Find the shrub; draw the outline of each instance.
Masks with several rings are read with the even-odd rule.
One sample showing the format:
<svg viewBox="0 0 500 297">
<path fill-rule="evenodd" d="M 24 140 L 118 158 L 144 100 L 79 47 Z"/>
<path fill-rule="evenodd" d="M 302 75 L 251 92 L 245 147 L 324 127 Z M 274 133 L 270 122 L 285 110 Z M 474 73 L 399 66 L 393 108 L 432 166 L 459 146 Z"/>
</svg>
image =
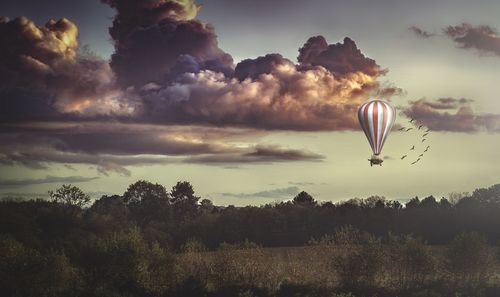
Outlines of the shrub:
<svg viewBox="0 0 500 297">
<path fill-rule="evenodd" d="M 451 274 L 457 285 L 462 286 L 467 286 L 476 287 L 485 283 L 492 275 L 494 266 L 496 261 L 492 248 L 488 245 L 486 237 L 475 232 L 465 232 L 456 236 L 454 240 L 450 244 L 447 249 L 446 254 L 448 272 Z"/>
</svg>

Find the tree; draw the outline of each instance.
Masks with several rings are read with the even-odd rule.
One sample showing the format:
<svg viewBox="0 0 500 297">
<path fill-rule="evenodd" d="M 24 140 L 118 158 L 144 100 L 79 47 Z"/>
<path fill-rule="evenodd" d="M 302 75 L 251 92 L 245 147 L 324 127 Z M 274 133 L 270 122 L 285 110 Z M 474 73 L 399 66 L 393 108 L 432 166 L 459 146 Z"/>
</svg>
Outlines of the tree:
<svg viewBox="0 0 500 297">
<path fill-rule="evenodd" d="M 472 198 L 476 199 L 485 204 L 500 204 L 500 184 L 496 184 L 488 188 L 483 188 L 477 189 L 473 191 Z"/>
<path fill-rule="evenodd" d="M 122 197 L 118 195 L 114 195 L 110 196 L 104 195 L 100 199 L 96 200 L 86 213 L 87 219 L 94 224 L 98 228 L 103 231 L 106 230 L 118 230 L 123 228 L 129 224 L 129 218 L 130 212 L 129 208 L 125 203 Z"/>
<path fill-rule="evenodd" d="M 173 186 L 170 194 L 175 213 L 180 216 L 185 218 L 188 217 L 193 217 L 197 215 L 198 211 L 198 202 L 200 197 L 196 196 L 193 188 L 191 184 L 186 181 L 182 181 Z"/>
<path fill-rule="evenodd" d="M 317 203 L 311 195 L 304 191 L 302 191 L 294 197 L 292 201 L 294 205 L 308 205 L 312 206 L 317 204 Z"/>
<path fill-rule="evenodd" d="M 140 180 L 129 186 L 123 196 L 125 203 L 130 204 L 139 203 L 147 199 L 158 199 L 168 201 L 168 194 L 164 186 L 156 183 L 156 184 L 143 180 Z"/>
<path fill-rule="evenodd" d="M 209 213 L 213 211 L 214 207 L 214 205 L 212 201 L 208 199 L 202 199 L 200 203 L 200 207 L 203 213 Z"/>
<path fill-rule="evenodd" d="M 85 206 L 86 204 L 90 202 L 90 196 L 86 194 L 79 188 L 70 184 L 65 186 L 64 183 L 61 187 L 56 190 L 56 192 L 52 191 L 48 192 L 50 197 L 54 202 L 81 207 Z"/>
<path fill-rule="evenodd" d="M 415 197 L 413 198 L 405 204 L 405 205 L 407 209 L 416 208 L 420 205 L 420 199 L 417 197 Z"/>
<path fill-rule="evenodd" d="M 374 195 L 367 198 L 362 201 L 362 205 L 365 207 L 370 208 L 383 208 L 385 207 L 387 202 L 385 197 L 381 196 Z"/>
<path fill-rule="evenodd" d="M 434 196 L 431 195 L 423 199 L 420 203 L 419 207 L 422 208 L 432 209 L 436 209 L 440 206 L 439 205 Z"/>
<path fill-rule="evenodd" d="M 91 242 L 83 252 L 83 262 L 79 264 L 86 270 L 86 282 L 92 284 L 93 296 L 161 296 L 172 284 L 174 276 L 174 258 L 170 252 L 156 243 L 149 244 L 144 238 L 139 228 L 131 228 L 117 232 L 108 234 Z"/>
<path fill-rule="evenodd" d="M 442 197 L 439 202 L 439 208 L 444 209 L 448 209 L 452 207 L 453 206 L 448 199 L 447 199 L 443 197 Z"/>
</svg>

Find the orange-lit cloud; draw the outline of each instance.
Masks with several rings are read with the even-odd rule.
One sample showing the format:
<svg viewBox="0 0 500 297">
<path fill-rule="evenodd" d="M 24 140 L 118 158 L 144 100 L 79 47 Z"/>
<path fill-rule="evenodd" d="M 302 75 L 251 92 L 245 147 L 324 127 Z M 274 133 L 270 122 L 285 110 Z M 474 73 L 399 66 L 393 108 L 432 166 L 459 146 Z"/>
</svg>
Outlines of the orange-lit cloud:
<svg viewBox="0 0 500 297">
<path fill-rule="evenodd" d="M 42 27 L 37 26 L 30 20 L 24 17 L 20 17 L 12 20 L 1 18 L 0 23 L 0 77 L 3 87 L 0 94 L 2 99 L 0 103 L 4 119 L 20 119 L 33 116 L 37 117 L 36 113 L 47 113 L 47 117 L 54 116 L 58 113 L 76 113 L 87 116 L 96 114 L 121 115 L 133 112 L 134 103 L 125 100 L 126 92 L 113 88 L 114 75 L 107 62 L 89 54 L 85 55 L 77 53 L 78 47 L 78 30 L 75 24 L 64 18 L 57 21 L 50 20 Z"/>
</svg>

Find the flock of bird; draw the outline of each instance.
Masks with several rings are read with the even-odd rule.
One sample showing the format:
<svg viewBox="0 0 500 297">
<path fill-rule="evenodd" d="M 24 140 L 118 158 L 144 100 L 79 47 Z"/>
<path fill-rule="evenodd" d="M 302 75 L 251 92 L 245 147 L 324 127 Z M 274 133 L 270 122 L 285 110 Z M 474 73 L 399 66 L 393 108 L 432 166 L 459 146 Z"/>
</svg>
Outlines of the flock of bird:
<svg viewBox="0 0 500 297">
<path fill-rule="evenodd" d="M 420 161 L 424 154 L 425 153 L 430 149 L 430 145 L 428 145 L 423 152 L 419 155 L 417 159 L 410 164 L 413 165 Z M 421 143 L 424 143 L 427 139 L 427 135 L 429 135 L 431 129 L 427 128 L 422 136 Z M 408 123 L 414 124 L 416 129 L 421 131 L 423 127 L 424 129 L 424 125 L 422 125 L 416 126 L 414 123 L 415 119 L 411 119 Z M 410 128 L 402 127 L 397 130 L 399 131 L 408 132 L 414 129 L 414 127 L 408 127 Z M 403 160 L 409 155 L 405 154 L 399 159 Z M 410 148 L 410 152 L 411 151 L 415 150 L 415 145 L 411 145 L 413 146 Z"/>
</svg>

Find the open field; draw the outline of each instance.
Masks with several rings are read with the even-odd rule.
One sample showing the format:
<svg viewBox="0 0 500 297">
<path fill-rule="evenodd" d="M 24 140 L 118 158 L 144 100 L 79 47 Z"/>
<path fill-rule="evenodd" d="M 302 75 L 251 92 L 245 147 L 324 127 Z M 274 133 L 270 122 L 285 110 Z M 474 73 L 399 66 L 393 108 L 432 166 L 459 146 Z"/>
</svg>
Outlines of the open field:
<svg viewBox="0 0 500 297">
<path fill-rule="evenodd" d="M 359 251 L 362 247 L 357 245 L 344 246 L 325 245 L 321 246 L 290 247 L 276 248 L 258 248 L 239 250 L 226 250 L 211 252 L 188 252 L 178 254 L 179 276 L 197 275 L 209 287 L 223 284 L 217 282 L 230 282 L 242 285 L 253 285 L 270 289 L 276 289 L 284 283 L 303 285 L 334 287 L 342 287 L 342 281 L 335 264 L 336 259 L 347 257 L 355 251 Z M 382 268 L 376 274 L 373 284 L 378 286 L 396 289 L 402 280 L 405 268 L 395 259 L 395 255 L 391 255 L 391 246 L 382 246 Z M 446 246 L 427 246 L 433 262 L 432 273 L 426 274 L 421 283 L 431 283 L 453 278 L 446 268 Z M 496 262 L 491 264 L 491 271 L 486 281 L 490 285 L 500 284 L 500 266 Z M 492 253 L 496 252 L 496 248 L 490 247 Z"/>
</svg>

